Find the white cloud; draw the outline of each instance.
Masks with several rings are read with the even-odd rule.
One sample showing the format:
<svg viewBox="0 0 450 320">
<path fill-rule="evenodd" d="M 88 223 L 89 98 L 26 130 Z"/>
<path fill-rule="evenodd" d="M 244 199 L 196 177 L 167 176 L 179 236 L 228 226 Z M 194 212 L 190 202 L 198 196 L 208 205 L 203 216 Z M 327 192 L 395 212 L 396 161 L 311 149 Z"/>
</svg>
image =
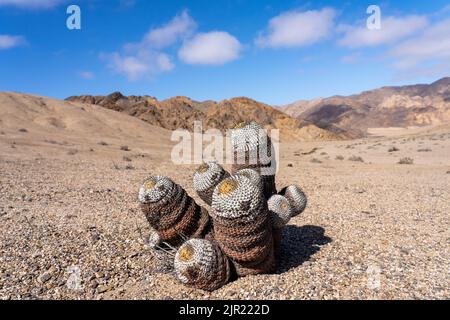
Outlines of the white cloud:
<svg viewBox="0 0 450 320">
<path fill-rule="evenodd" d="M 16 47 L 23 45 L 26 43 L 25 38 L 21 36 L 1 35 L 0 36 L 0 50 L 10 49 Z"/>
<path fill-rule="evenodd" d="M 108 67 L 116 73 L 125 75 L 131 81 L 135 81 L 145 77 L 152 77 L 162 72 L 166 72 L 172 70 L 174 66 L 169 57 L 165 53 L 154 51 L 149 51 L 143 50 L 134 55 L 121 54 L 117 52 L 111 54 L 101 55 L 102 58 L 108 62 Z"/>
<path fill-rule="evenodd" d="M 67 0 L 0 0 L 0 7 L 3 6 L 13 6 L 18 7 L 24 9 L 46 9 L 54 7 L 62 3 L 67 2 Z"/>
<path fill-rule="evenodd" d="M 221 65 L 234 60 L 238 58 L 242 47 L 238 40 L 227 32 L 213 31 L 214 32 L 200 33 L 185 42 L 179 51 L 179 58 L 184 62 L 190 64 Z"/>
<path fill-rule="evenodd" d="M 332 32 L 334 21 L 336 14 L 335 10 L 331 8 L 323 8 L 322 10 L 300 11 L 289 11 L 281 14 L 271 19 L 266 31 L 255 40 L 256 44 L 261 47 L 282 47 L 286 48 L 307 46 L 317 42 L 329 36 Z"/>
<path fill-rule="evenodd" d="M 180 14 L 176 16 L 168 23 L 162 27 L 153 29 L 148 32 L 144 37 L 142 43 L 151 47 L 160 49 L 171 45 L 181 38 L 191 35 L 196 28 L 196 24 L 194 20 L 190 17 L 186 10 Z"/>
<path fill-rule="evenodd" d="M 394 66 L 398 71 L 404 74 L 416 75 L 428 75 L 435 74 L 437 75 L 448 76 L 450 61 L 450 19 L 446 19 L 437 22 L 426 28 L 416 36 L 399 43 L 391 48 L 387 54 L 395 59 Z"/>
<path fill-rule="evenodd" d="M 119 74 L 123 74 L 131 81 L 133 81 L 148 77 L 152 77 L 163 72 L 168 72 L 174 68 L 174 64 L 168 55 L 160 50 L 170 46 L 191 34 L 196 29 L 196 23 L 189 15 L 186 10 L 176 16 L 169 22 L 161 27 L 152 29 L 138 42 L 125 44 L 122 51 L 109 54 L 102 54 L 101 58 L 107 62 L 110 69 Z"/>
<path fill-rule="evenodd" d="M 80 77 L 86 80 L 93 80 L 95 78 L 95 74 L 93 72 L 87 71 L 82 71 L 78 73 Z"/>
<path fill-rule="evenodd" d="M 366 26 L 364 21 L 364 26 L 357 27 L 348 25 L 343 25 L 339 26 L 339 31 L 343 33 L 342 38 L 337 42 L 342 46 L 353 48 L 377 46 L 380 45 L 389 44 L 414 34 L 428 25 L 428 19 L 424 16 L 411 15 L 413 16 L 397 17 L 382 17 L 381 24 L 381 29 L 369 30 Z"/>
</svg>

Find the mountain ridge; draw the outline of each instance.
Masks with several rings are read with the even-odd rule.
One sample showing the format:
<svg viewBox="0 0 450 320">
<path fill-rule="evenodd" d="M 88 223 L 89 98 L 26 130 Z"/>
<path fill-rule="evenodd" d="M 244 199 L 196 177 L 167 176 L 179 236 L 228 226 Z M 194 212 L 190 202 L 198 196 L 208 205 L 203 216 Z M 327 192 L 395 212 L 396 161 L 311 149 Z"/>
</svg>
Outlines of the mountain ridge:
<svg viewBox="0 0 450 320">
<path fill-rule="evenodd" d="M 450 77 L 444 77 L 430 84 L 419 84 L 403 86 L 387 86 L 376 89 L 364 91 L 358 94 L 347 96 L 334 96 L 312 100 L 299 100 L 293 103 L 279 107 L 282 111 L 295 118 L 312 123 L 321 128 L 336 132 L 345 132 L 354 136 L 365 136 L 369 128 L 376 127 L 401 127 L 435 125 L 450 122 Z"/>
<path fill-rule="evenodd" d="M 223 131 L 232 127 L 237 123 L 244 121 L 256 121 L 268 129 L 280 129 L 280 135 L 282 139 L 303 141 L 322 140 L 337 140 L 348 137 L 343 133 L 335 133 L 318 127 L 306 121 L 295 119 L 283 112 L 271 106 L 247 97 L 237 97 L 216 102 L 211 100 L 200 102 L 184 96 L 178 96 L 159 101 L 155 97 L 145 96 L 124 96 L 119 91 L 106 96 L 95 96 L 87 95 L 67 97 L 67 101 L 92 104 L 127 114 L 138 118 L 146 122 L 169 130 L 182 129 L 193 131 L 195 121 L 201 121 L 204 130 L 213 128 Z"/>
</svg>

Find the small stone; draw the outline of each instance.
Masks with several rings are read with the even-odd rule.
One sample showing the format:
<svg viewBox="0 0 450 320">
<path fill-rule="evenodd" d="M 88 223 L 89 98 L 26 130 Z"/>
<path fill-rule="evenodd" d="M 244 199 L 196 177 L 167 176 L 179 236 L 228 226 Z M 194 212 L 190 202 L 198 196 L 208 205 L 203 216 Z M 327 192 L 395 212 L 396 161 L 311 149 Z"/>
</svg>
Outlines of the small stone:
<svg viewBox="0 0 450 320">
<path fill-rule="evenodd" d="M 89 283 L 89 287 L 93 289 L 97 288 L 99 284 L 98 283 L 95 279 L 93 281 L 92 279 Z"/>
<path fill-rule="evenodd" d="M 98 293 L 102 293 L 112 290 L 112 286 L 110 285 L 102 285 L 97 287 L 97 291 Z"/>
<path fill-rule="evenodd" d="M 37 280 L 40 284 L 44 284 L 46 282 L 51 279 L 52 275 L 50 272 L 46 272 L 42 274 L 37 278 Z"/>
</svg>

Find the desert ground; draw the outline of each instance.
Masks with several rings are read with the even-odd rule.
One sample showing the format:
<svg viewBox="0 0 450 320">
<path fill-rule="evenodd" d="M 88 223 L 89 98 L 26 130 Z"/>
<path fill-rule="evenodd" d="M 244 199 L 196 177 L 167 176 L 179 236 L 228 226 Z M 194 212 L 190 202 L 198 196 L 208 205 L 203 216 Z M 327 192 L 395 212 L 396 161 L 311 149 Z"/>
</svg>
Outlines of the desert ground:
<svg viewBox="0 0 450 320">
<path fill-rule="evenodd" d="M 0 299 L 450 299 L 449 273 L 450 179 L 450 126 L 405 130 L 372 130 L 372 136 L 357 140 L 322 142 L 281 142 L 277 187 L 296 184 L 303 188 L 309 200 L 307 209 L 299 216 L 292 219 L 284 231 L 281 256 L 276 274 L 252 276 L 238 279 L 213 292 L 207 292 L 182 286 L 171 274 L 161 269 L 146 243 L 150 228 L 139 208 L 137 192 L 142 180 L 150 174 L 167 175 L 183 186 L 202 205 L 192 188 L 193 165 L 173 165 L 170 157 L 172 146 L 170 131 L 150 125 L 130 116 L 95 106 L 2 92 L 0 102 Z M 78 278 L 77 286 L 69 285 Z"/>
</svg>

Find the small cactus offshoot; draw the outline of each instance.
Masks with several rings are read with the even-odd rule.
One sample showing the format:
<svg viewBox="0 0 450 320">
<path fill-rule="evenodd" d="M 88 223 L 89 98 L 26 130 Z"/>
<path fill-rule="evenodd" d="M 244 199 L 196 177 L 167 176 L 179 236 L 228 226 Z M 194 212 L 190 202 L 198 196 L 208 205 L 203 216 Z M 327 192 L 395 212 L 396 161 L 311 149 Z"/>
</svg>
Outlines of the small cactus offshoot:
<svg viewBox="0 0 450 320">
<path fill-rule="evenodd" d="M 204 239 L 192 239 L 185 242 L 178 250 L 175 256 L 174 262 L 174 266 L 176 277 L 184 284 L 205 290 L 211 291 L 219 288 L 227 283 L 230 277 L 230 264 L 228 259 L 221 250 L 218 245 L 211 241 Z"/>
</svg>

